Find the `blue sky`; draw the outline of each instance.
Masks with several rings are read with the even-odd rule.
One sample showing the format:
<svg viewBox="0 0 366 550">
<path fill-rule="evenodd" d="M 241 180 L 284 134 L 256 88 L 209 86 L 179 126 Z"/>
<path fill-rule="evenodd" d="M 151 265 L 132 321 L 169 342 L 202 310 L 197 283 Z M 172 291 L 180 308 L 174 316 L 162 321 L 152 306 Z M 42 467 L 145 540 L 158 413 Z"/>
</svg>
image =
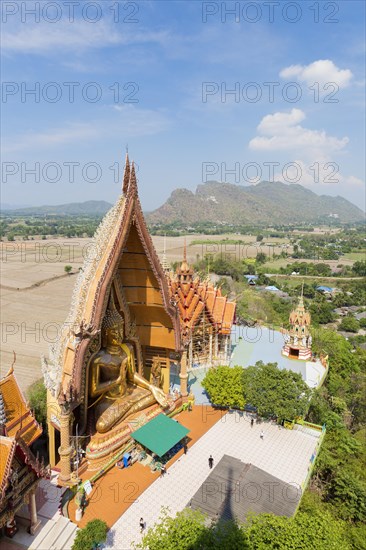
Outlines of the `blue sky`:
<svg viewBox="0 0 366 550">
<path fill-rule="evenodd" d="M 106 1 L 76 1 L 71 14 L 70 2 L 34 2 L 2 2 L 2 203 L 40 205 L 97 199 L 113 202 L 120 192 L 120 181 L 126 145 L 137 164 L 141 200 L 146 211 L 160 206 L 176 187 L 194 188 L 210 178 L 244 185 L 270 179 L 301 183 L 319 194 L 341 195 L 364 208 L 364 103 L 365 5 L 363 1 L 317 2 L 237 2 L 163 1 L 121 2 Z"/>
</svg>

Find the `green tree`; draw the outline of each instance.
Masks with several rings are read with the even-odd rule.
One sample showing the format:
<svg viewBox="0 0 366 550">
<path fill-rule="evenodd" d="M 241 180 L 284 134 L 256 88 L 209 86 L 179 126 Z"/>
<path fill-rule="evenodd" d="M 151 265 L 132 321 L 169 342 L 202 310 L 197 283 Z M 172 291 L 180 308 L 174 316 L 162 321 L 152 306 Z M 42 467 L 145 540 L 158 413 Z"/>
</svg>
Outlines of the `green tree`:
<svg viewBox="0 0 366 550">
<path fill-rule="evenodd" d="M 34 412 L 36 418 L 38 422 L 44 426 L 48 425 L 47 424 L 47 391 L 42 379 L 36 381 L 28 388 L 27 392 L 27 396 L 30 407 Z"/>
<path fill-rule="evenodd" d="M 219 406 L 225 406 L 238 408 L 242 409 L 245 404 L 243 382 L 242 374 L 244 370 L 239 366 L 234 367 L 224 366 L 219 366 L 219 367 L 209 369 L 205 377 L 202 382 L 202 385 L 209 395 L 212 403 Z"/>
<path fill-rule="evenodd" d="M 358 276 L 366 277 L 366 260 L 363 261 L 356 261 L 353 265 L 352 269 L 354 273 Z"/>
<path fill-rule="evenodd" d="M 359 323 L 360 327 L 364 329 L 365 327 L 366 329 L 366 317 L 364 318 L 359 319 Z"/>
<path fill-rule="evenodd" d="M 266 254 L 262 252 L 258 252 L 256 256 L 256 263 L 259 264 L 264 264 L 266 262 L 267 258 Z"/>
<path fill-rule="evenodd" d="M 71 265 L 67 265 L 64 267 L 64 271 L 68 274 L 70 274 L 72 270 L 72 266 Z"/>
<path fill-rule="evenodd" d="M 200 547 L 198 545 L 207 535 L 208 528 L 205 525 L 205 516 L 199 511 L 195 511 L 186 509 L 176 514 L 175 518 L 169 517 L 167 509 L 162 509 L 160 517 L 160 522 L 148 530 L 147 534 L 143 538 L 142 543 L 135 547 L 146 550 L 193 550 Z"/>
<path fill-rule="evenodd" d="M 359 321 L 354 317 L 351 314 L 350 316 L 344 317 L 341 322 L 339 326 L 339 330 L 342 330 L 350 332 L 358 332 L 360 325 Z"/>
<path fill-rule="evenodd" d="M 84 528 L 79 530 L 76 535 L 72 548 L 72 550 L 91 550 L 100 544 L 106 541 L 107 532 L 108 528 L 107 523 L 99 519 L 94 519 L 96 520 L 89 521 Z"/>
<path fill-rule="evenodd" d="M 311 391 L 300 375 L 291 371 L 285 370 L 281 370 L 277 367 L 277 363 L 271 363 L 265 364 L 260 360 L 255 366 L 251 366 L 243 370 L 244 393 L 246 401 L 257 408 L 258 414 L 265 417 L 273 415 L 282 420 L 292 420 L 299 416 L 303 416 L 308 408 Z"/>
<path fill-rule="evenodd" d="M 319 550 L 352 550 L 346 539 L 346 524 L 333 518 L 329 512 L 313 511 L 312 514 L 302 512 L 298 512 L 295 517 L 291 518 L 269 514 L 263 514 L 253 517 L 249 522 L 248 526 L 245 530 L 248 536 L 250 548 L 254 550 L 281 549 L 308 549 L 313 548 Z"/>
</svg>

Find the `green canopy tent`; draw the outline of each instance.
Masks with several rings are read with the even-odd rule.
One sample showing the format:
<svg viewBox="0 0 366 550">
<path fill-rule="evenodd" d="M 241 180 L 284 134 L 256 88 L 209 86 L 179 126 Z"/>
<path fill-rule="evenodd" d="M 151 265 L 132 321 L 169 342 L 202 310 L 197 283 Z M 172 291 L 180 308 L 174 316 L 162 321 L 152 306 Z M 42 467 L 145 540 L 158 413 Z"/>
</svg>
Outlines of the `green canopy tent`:
<svg viewBox="0 0 366 550">
<path fill-rule="evenodd" d="M 160 457 L 161 457 L 171 449 L 187 435 L 190 431 L 176 421 L 162 414 L 159 415 L 143 426 L 131 434 L 136 441 Z"/>
</svg>

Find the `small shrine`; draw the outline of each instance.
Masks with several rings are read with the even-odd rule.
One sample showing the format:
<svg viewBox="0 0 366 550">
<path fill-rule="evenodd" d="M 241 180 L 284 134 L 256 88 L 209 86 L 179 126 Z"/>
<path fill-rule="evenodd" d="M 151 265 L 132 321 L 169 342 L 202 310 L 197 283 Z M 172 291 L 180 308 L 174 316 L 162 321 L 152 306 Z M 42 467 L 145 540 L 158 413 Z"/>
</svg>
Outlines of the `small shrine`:
<svg viewBox="0 0 366 550">
<path fill-rule="evenodd" d="M 288 331 L 284 331 L 284 338 L 285 342 L 282 351 L 282 355 L 294 359 L 308 361 L 312 356 L 311 343 L 312 345 L 312 337 L 310 333 L 311 317 L 309 312 L 305 308 L 303 300 L 303 294 L 302 292 L 297 307 L 290 314 L 289 318 L 290 328 Z"/>
<path fill-rule="evenodd" d="M 168 281 L 171 299 L 178 309 L 179 313 L 181 331 L 184 350 L 181 363 L 184 371 L 185 363 L 189 370 L 194 364 L 201 365 L 228 364 L 231 351 L 231 331 L 235 316 L 236 303 L 229 300 L 221 294 L 221 289 L 214 286 L 209 279 L 201 280 L 199 276 L 194 274 L 192 267 L 188 264 L 185 244 L 183 260 L 174 273 L 170 272 L 168 276 Z"/>
<path fill-rule="evenodd" d="M 36 496 L 36 490 L 41 477 L 48 477 L 48 471 L 44 464 L 35 457 L 31 450 L 31 445 L 42 435 L 42 429 L 30 411 L 23 394 L 18 384 L 12 367 L 4 378 L 0 379 L 0 529 L 9 537 L 13 537 L 18 529 L 18 516 L 23 506 L 29 509 L 21 514 L 22 521 L 28 517 L 25 521 L 29 522 L 28 529 L 31 534 L 35 533 L 40 525 L 37 515 Z"/>
<path fill-rule="evenodd" d="M 178 400 L 169 395 L 171 354 L 181 352 L 179 320 L 176 308 L 171 302 L 165 273 L 155 250 L 145 222 L 139 198 L 134 164 L 126 160 L 121 196 L 102 221 L 95 235 L 91 254 L 87 257 L 76 282 L 69 316 L 62 329 L 59 340 L 50 351 L 50 358 L 41 360 L 45 383 L 48 390 L 48 423 L 50 458 L 51 465 L 60 468 L 58 484 L 68 486 L 78 483 L 79 445 L 83 444 L 86 455 L 88 470 L 98 470 L 117 455 L 130 442 L 132 431 L 163 412 L 168 415 L 178 406 Z"/>
</svg>

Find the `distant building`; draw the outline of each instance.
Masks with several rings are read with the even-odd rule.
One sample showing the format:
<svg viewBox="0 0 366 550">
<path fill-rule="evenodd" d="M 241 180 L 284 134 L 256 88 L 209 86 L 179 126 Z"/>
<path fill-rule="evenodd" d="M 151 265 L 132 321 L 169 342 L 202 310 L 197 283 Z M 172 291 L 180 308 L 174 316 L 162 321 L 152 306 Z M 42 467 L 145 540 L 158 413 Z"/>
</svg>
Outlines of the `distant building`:
<svg viewBox="0 0 366 550">
<path fill-rule="evenodd" d="M 326 286 L 322 285 L 321 285 L 317 287 L 316 286 L 316 290 L 325 294 L 326 293 L 332 294 L 330 293 L 332 293 L 334 289 L 331 287 Z"/>
<path fill-rule="evenodd" d="M 255 286 L 258 279 L 258 276 L 256 275 L 245 275 L 245 279 L 246 278 L 249 285 L 254 286 Z"/>
</svg>

